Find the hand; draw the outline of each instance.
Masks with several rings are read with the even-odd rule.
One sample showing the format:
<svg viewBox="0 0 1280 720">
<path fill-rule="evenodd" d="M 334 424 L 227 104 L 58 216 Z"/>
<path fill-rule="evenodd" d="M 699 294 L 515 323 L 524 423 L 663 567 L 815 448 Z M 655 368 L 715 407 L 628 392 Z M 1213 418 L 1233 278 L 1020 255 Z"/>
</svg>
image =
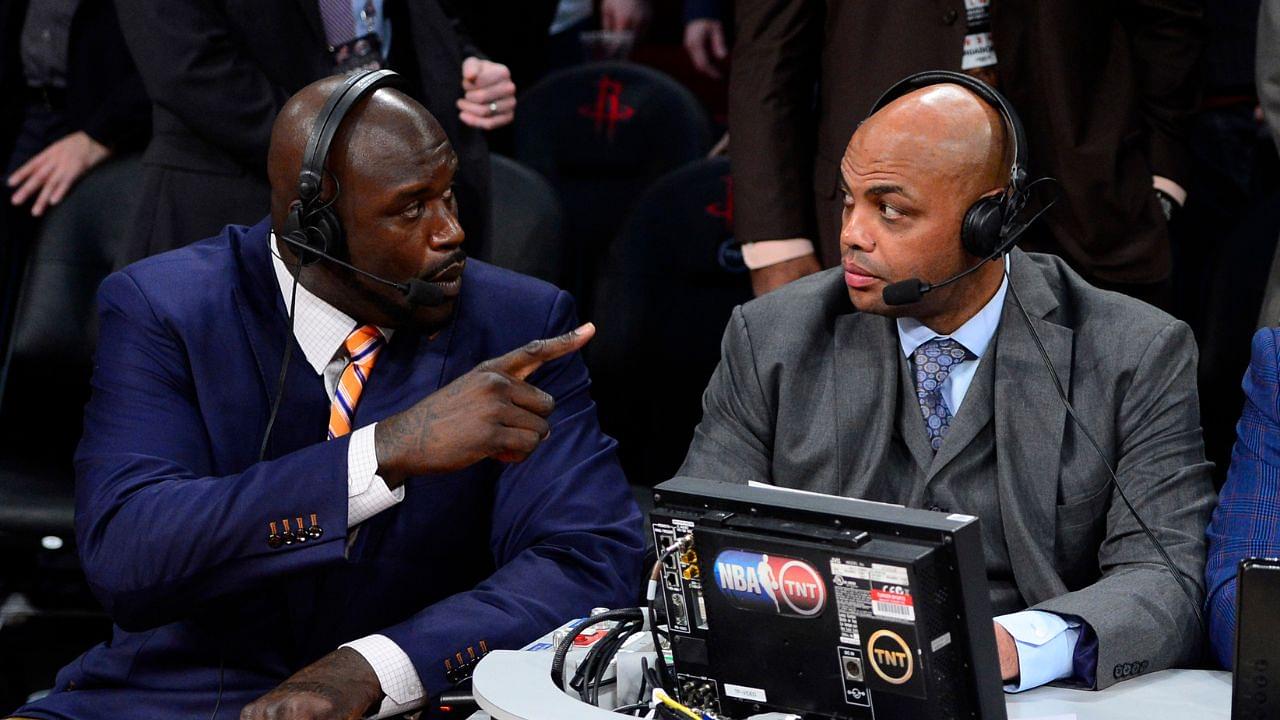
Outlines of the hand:
<svg viewBox="0 0 1280 720">
<path fill-rule="evenodd" d="M 551 432 L 547 419 L 556 406 L 552 396 L 525 381 L 541 365 L 581 349 L 594 335 L 595 327 L 589 323 L 559 337 L 533 341 L 504 355 L 482 363 L 407 410 L 377 423 L 375 431 L 375 450 L 379 463 L 379 473 L 393 490 L 409 475 L 450 472 L 465 468 L 487 457 L 504 462 L 519 462 L 528 457 Z"/>
<path fill-rule="evenodd" d="M 717 80 L 722 79 L 722 73 L 718 66 L 728 55 L 723 23 L 717 19 L 694 19 L 685 25 L 684 38 L 684 46 L 694 66 L 700 73 Z"/>
<path fill-rule="evenodd" d="M 79 178 L 110 155 L 110 150 L 82 131 L 76 131 L 53 143 L 20 167 L 8 178 L 7 183 L 10 188 L 18 187 L 10 199 L 13 205 L 21 205 L 35 194 L 36 198 L 31 210 L 32 217 L 41 217 L 48 207 L 59 203 Z"/>
<path fill-rule="evenodd" d="M 815 254 L 809 254 L 800 257 L 750 271 L 752 285 L 755 296 L 760 296 L 792 281 L 820 271 L 821 267 Z"/>
<path fill-rule="evenodd" d="M 1002 681 L 1008 682 L 1016 680 L 1020 674 L 1020 667 L 1015 640 L 1009 632 L 998 623 L 993 622 L 997 644 Z"/>
<path fill-rule="evenodd" d="M 601 24 L 603 29 L 609 31 L 632 31 L 639 32 L 647 22 L 649 9 L 647 0 L 601 0 Z"/>
<path fill-rule="evenodd" d="M 512 80 L 509 68 L 502 64 L 469 56 L 463 63 L 462 85 L 465 95 L 457 103 L 460 119 L 464 124 L 485 130 L 492 130 L 513 122 L 516 103 L 516 86 Z"/>
<path fill-rule="evenodd" d="M 356 720 L 363 717 L 368 709 L 382 698 L 382 689 L 374 670 L 360 653 L 350 648 L 340 648 L 297 672 L 274 689 L 243 708 L 240 715 L 240 720 Z"/>
</svg>

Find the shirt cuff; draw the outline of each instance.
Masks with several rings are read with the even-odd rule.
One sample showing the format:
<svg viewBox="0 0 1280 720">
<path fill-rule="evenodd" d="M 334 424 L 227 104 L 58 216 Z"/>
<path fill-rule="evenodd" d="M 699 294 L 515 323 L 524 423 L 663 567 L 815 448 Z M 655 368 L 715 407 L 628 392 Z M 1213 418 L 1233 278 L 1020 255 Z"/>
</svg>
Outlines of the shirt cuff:
<svg viewBox="0 0 1280 720">
<path fill-rule="evenodd" d="M 388 717 L 415 709 L 423 704 L 425 692 L 418 675 L 409 657 L 394 641 L 380 634 L 373 634 L 339 646 L 350 648 L 361 654 L 374 670 L 385 697 L 377 713 L 367 717 L 376 718 Z"/>
<path fill-rule="evenodd" d="M 378 464 L 375 446 L 374 423 L 352 432 L 348 453 L 348 529 L 354 528 L 364 521 L 402 501 L 406 495 L 403 484 L 394 491 L 389 489 L 384 479 L 377 475 Z"/>
<path fill-rule="evenodd" d="M 1167 178 L 1160 176 L 1153 176 L 1153 188 L 1166 194 L 1180 207 L 1185 205 L 1188 194 L 1186 190 L 1179 184 Z"/>
<path fill-rule="evenodd" d="M 1012 693 L 1032 689 L 1053 681 L 1071 677 L 1073 673 L 1075 649 L 1080 635 L 1080 625 L 1055 614 L 1041 611 L 1024 611 L 994 618 L 1014 638 L 1019 661 L 1020 673 L 1017 684 L 1004 684 L 1004 691 Z"/>
<path fill-rule="evenodd" d="M 741 246 L 744 263 L 748 269 L 754 270 L 766 267 L 814 253 L 814 244 L 808 239 L 800 238 L 768 240 L 744 243 Z"/>
</svg>

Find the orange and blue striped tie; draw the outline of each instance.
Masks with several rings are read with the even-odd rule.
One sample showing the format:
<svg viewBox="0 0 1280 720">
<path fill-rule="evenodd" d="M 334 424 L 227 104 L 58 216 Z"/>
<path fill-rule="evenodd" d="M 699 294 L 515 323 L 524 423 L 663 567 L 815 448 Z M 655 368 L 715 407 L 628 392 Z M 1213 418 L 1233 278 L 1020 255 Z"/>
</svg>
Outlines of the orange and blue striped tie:
<svg viewBox="0 0 1280 720">
<path fill-rule="evenodd" d="M 371 324 L 356 328 L 345 340 L 344 345 L 350 359 L 349 363 L 341 374 L 331 409 L 328 432 L 328 438 L 333 439 L 347 434 L 351 431 L 354 414 L 356 407 L 380 350 L 385 346 L 385 340 L 380 330 Z"/>
</svg>

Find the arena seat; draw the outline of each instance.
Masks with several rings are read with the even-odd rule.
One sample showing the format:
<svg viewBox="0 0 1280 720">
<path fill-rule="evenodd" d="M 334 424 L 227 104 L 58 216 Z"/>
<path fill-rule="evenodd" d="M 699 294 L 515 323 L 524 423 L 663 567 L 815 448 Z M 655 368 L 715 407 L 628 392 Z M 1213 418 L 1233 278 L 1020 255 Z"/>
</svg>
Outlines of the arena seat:
<svg viewBox="0 0 1280 720">
<path fill-rule="evenodd" d="M 700 397 L 719 359 L 720 340 L 733 307 L 752 298 L 750 279 L 733 233 L 733 192 L 728 159 L 714 158 L 695 161 L 663 177 L 640 198 L 603 264 L 597 280 L 593 316 L 599 331 L 586 352 L 604 430 L 619 440 L 622 463 L 632 484 L 649 485 L 670 478 L 680 465 L 701 414 Z"/>
<path fill-rule="evenodd" d="M 555 283 L 560 282 L 565 262 L 564 213 L 554 188 L 537 172 L 505 156 L 491 154 L 492 184 L 492 211 L 490 239 L 481 259 L 499 266 Z"/>
<path fill-rule="evenodd" d="M 558 282 L 581 300 L 589 300 L 589 284 L 605 251 L 631 206 L 653 181 L 681 165 L 705 155 L 711 145 L 711 126 L 701 106 L 688 90 L 657 70 L 629 63 L 591 63 L 552 73 L 520 96 L 516 132 L 516 159 L 543 175 L 557 191 L 566 213 L 567 267 Z"/>
</svg>

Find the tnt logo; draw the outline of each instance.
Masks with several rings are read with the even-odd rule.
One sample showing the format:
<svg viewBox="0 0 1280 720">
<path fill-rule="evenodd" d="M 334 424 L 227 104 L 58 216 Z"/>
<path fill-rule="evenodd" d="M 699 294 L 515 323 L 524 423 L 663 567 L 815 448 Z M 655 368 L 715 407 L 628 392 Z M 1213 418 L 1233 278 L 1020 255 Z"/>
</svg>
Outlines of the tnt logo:
<svg viewBox="0 0 1280 720">
<path fill-rule="evenodd" d="M 631 120 L 636 111 L 634 107 L 624 104 L 621 98 L 623 88 L 623 84 L 603 74 L 597 84 L 597 95 L 594 104 L 579 106 L 578 113 L 582 116 L 593 120 L 597 134 L 604 135 L 612 142 L 618 123 Z"/>
<path fill-rule="evenodd" d="M 885 682 L 895 685 L 902 685 L 910 680 L 914 672 L 914 663 L 910 648 L 900 635 L 891 630 L 881 629 L 870 635 L 867 644 L 871 668 Z"/>
<path fill-rule="evenodd" d="M 796 617 L 816 617 L 825 608 L 826 594 L 825 583 L 814 567 L 802 560 L 780 556 L 735 550 L 725 550 L 718 555 L 714 564 L 714 574 L 716 585 L 733 606 L 743 609 Z"/>
</svg>

